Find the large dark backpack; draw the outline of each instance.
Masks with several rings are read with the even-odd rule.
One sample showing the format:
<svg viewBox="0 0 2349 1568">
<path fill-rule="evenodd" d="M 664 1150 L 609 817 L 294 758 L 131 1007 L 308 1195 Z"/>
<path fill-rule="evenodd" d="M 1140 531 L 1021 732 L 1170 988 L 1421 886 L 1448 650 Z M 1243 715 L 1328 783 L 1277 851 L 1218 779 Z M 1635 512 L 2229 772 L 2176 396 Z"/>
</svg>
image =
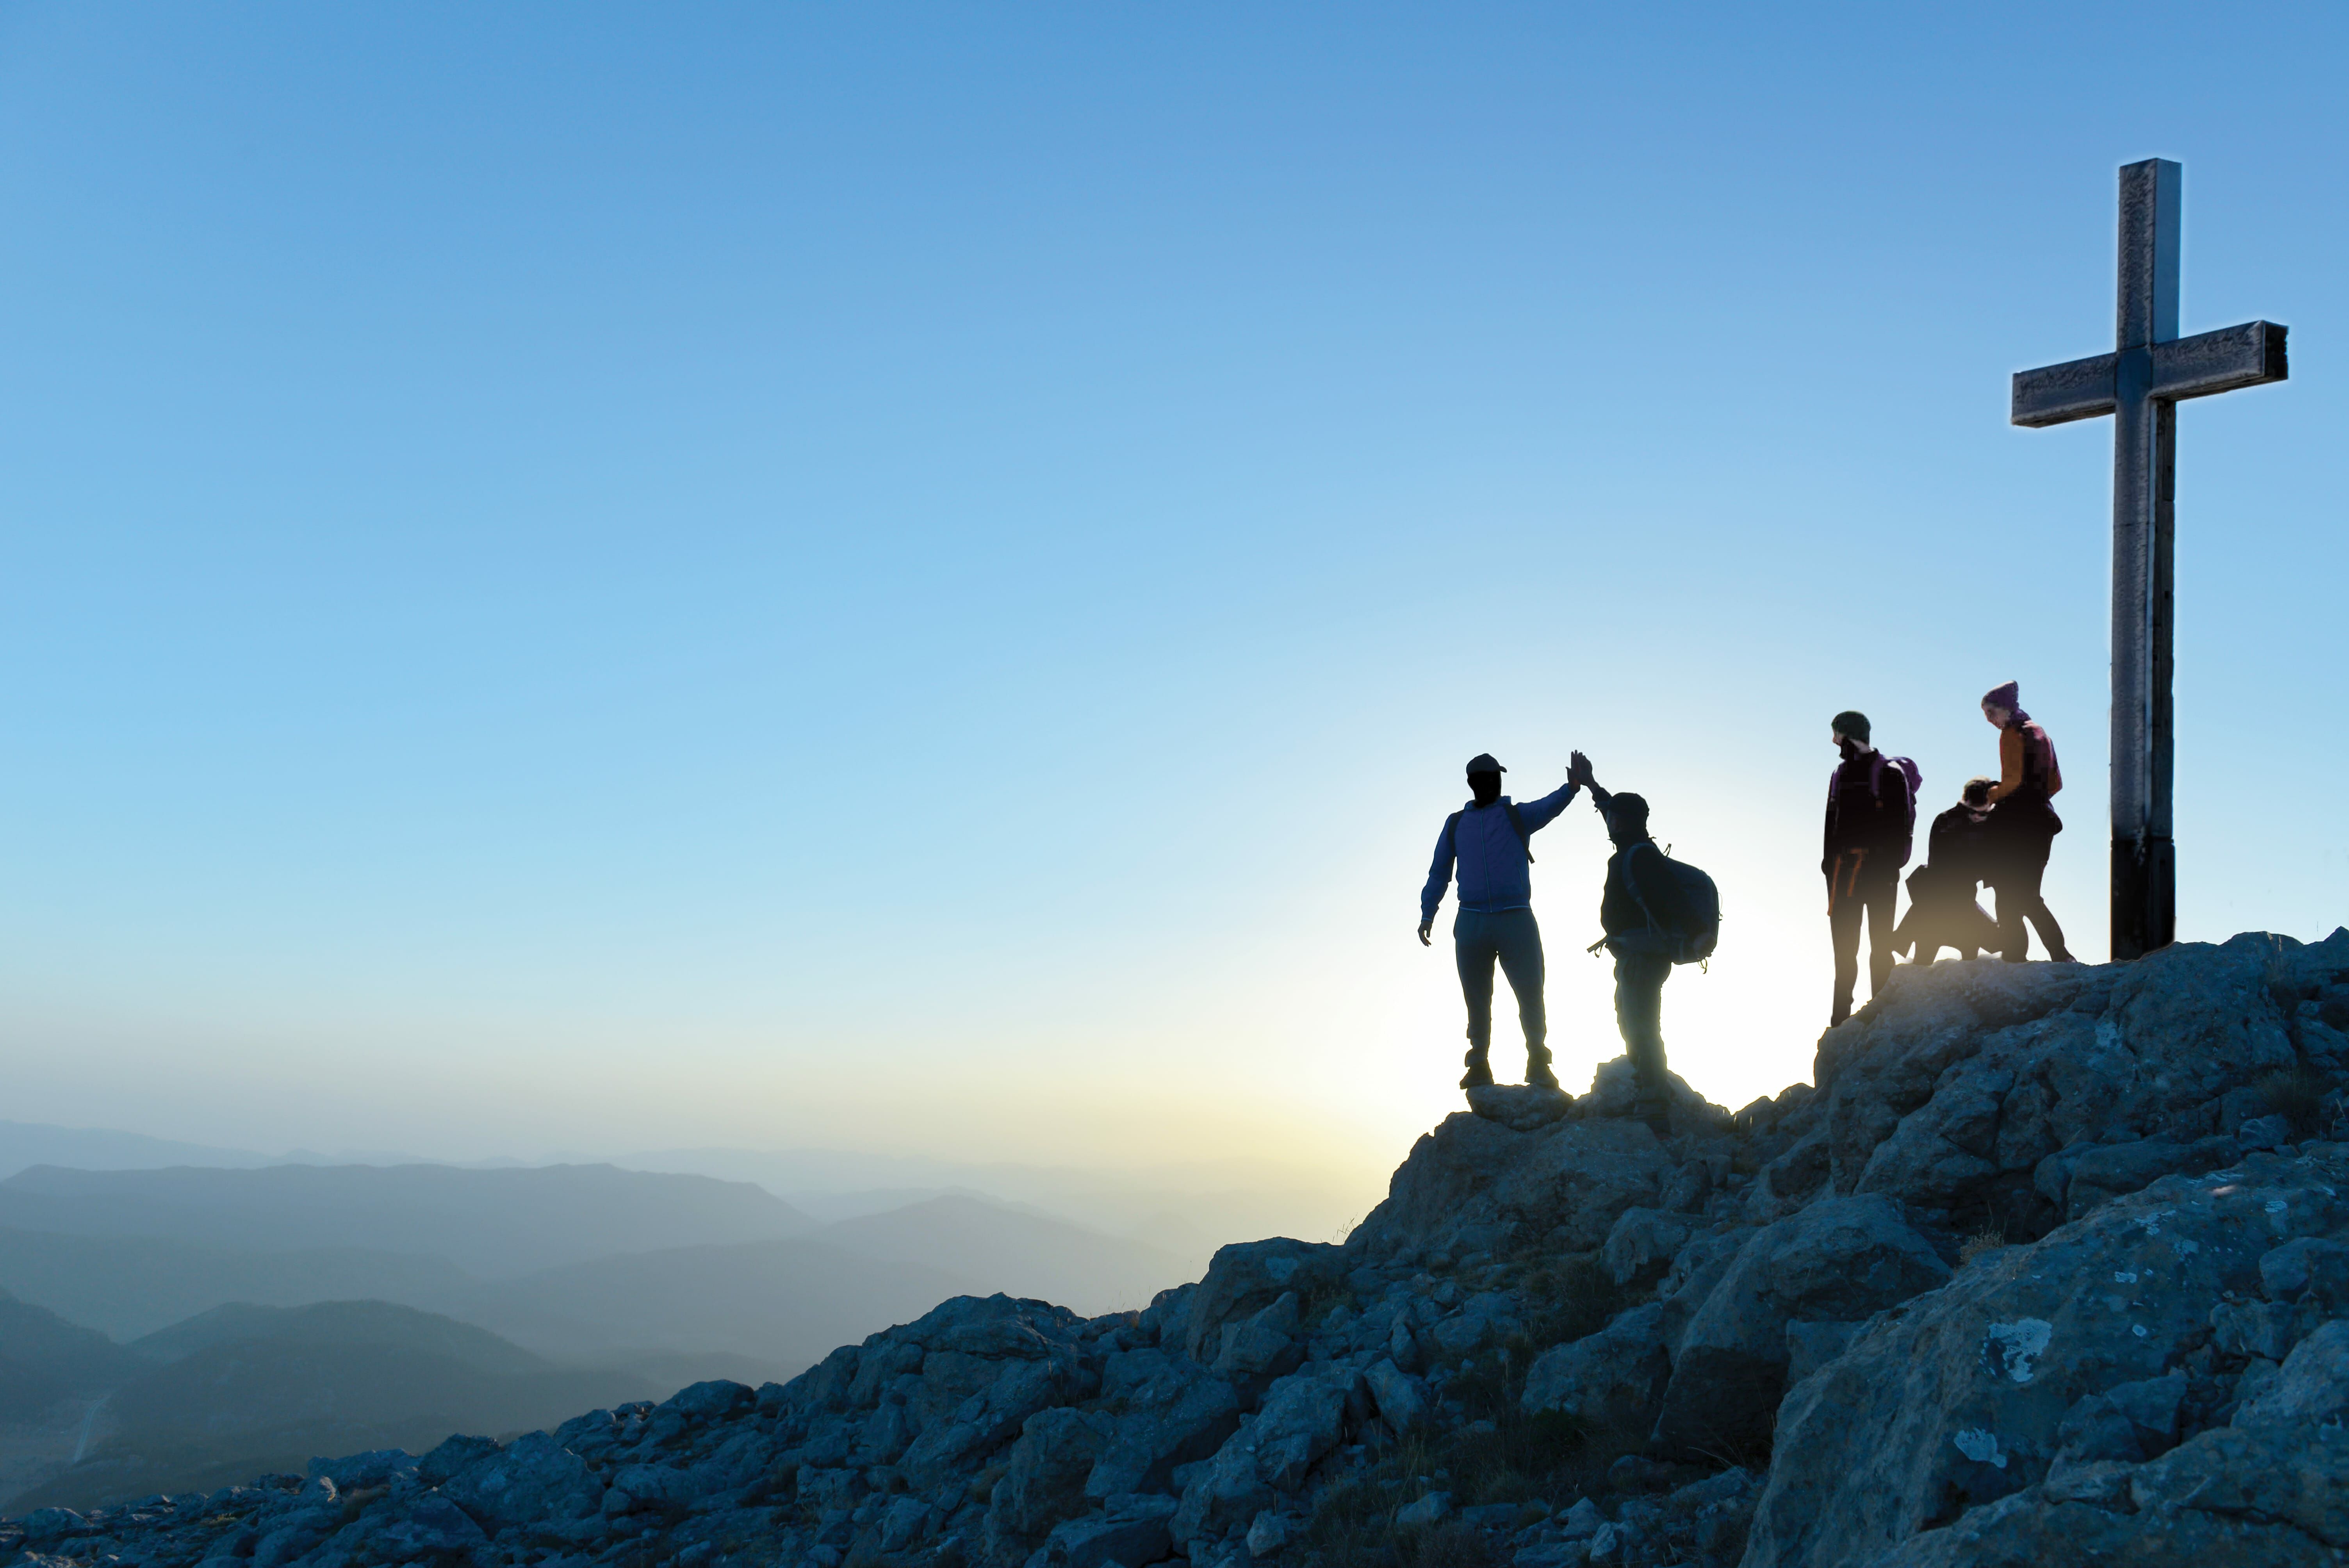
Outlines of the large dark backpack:
<svg viewBox="0 0 2349 1568">
<path fill-rule="evenodd" d="M 1922 779 L 1921 770 L 1913 759 L 1904 757 L 1889 757 L 1879 751 L 1871 754 L 1870 782 L 1871 794 L 1878 809 L 1881 810 L 1885 773 L 1888 768 L 1897 768 L 1906 782 L 1907 795 L 1901 853 L 1896 865 L 1907 865 L 1913 853 L 1913 839 L 1916 818 L 1916 804 Z M 1830 776 L 1829 804 L 1834 807 L 1837 799 L 1837 781 L 1840 776 L 1840 769 Z"/>
<path fill-rule="evenodd" d="M 1530 835 L 1514 801 L 1500 801 L 1507 821 L 1520 841 L 1529 864 L 1535 862 L 1530 847 Z M 1456 830 L 1458 822 L 1465 810 L 1456 811 L 1447 819 L 1444 841 L 1456 863 Z"/>
<path fill-rule="evenodd" d="M 1660 920 L 1640 894 L 1627 857 L 1641 845 L 1626 851 L 1623 883 L 1648 919 L 1651 950 L 1670 957 L 1674 964 L 1703 963 L 1714 953 L 1718 937 L 1720 913 L 1717 887 L 1713 879 L 1700 869 L 1676 860 L 1650 841 L 1644 846 L 1655 851 L 1679 892 L 1684 917 L 1680 926 L 1671 925 Z"/>
</svg>

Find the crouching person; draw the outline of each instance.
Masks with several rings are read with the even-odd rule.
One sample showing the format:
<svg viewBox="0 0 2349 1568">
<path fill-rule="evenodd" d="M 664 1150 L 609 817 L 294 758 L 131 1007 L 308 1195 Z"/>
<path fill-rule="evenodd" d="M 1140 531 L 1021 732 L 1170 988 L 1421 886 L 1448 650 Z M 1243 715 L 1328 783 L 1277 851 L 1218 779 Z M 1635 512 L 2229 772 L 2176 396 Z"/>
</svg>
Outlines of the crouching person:
<svg viewBox="0 0 2349 1568">
<path fill-rule="evenodd" d="M 1960 802 L 1935 817 L 1929 832 L 1927 862 L 1909 876 L 1910 905 L 1892 943 L 1896 952 L 1912 952 L 1916 963 L 1930 965 L 1943 945 L 1955 949 L 1961 958 L 1972 958 L 1983 950 L 1999 951 L 2003 944 L 1996 921 L 1976 901 L 1977 886 L 1990 873 L 1992 861 L 1993 807 L 1988 798 L 1994 781 L 1978 777 L 1964 784 Z"/>
</svg>

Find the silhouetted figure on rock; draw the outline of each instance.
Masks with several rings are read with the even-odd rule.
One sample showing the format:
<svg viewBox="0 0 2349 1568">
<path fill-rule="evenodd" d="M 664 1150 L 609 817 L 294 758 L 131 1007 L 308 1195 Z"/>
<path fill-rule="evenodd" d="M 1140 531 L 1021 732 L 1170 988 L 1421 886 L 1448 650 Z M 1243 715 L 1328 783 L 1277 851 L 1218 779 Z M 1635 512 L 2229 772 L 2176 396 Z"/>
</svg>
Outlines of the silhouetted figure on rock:
<svg viewBox="0 0 2349 1568">
<path fill-rule="evenodd" d="M 1915 963 L 1930 965 L 1942 946 L 1953 948 L 1961 958 L 1973 958 L 1982 950 L 1998 951 L 2002 944 L 1995 920 L 1976 903 L 1976 890 L 1992 865 L 1994 809 L 1988 800 L 1992 779 L 1976 777 L 1963 787 L 1960 802 L 1935 817 L 1929 831 L 1927 862 L 1909 876 L 1909 908 L 1894 938 L 1894 949 L 1905 953 L 1913 949 Z"/>
<path fill-rule="evenodd" d="M 1670 1094 L 1661 1023 L 1661 989 L 1672 970 L 1681 934 L 1697 925 L 1671 863 L 1648 832 L 1649 804 L 1636 793 L 1611 794 L 1597 783 L 1588 759 L 1577 751 L 1572 757 L 1568 782 L 1588 787 L 1617 851 L 1609 861 L 1600 913 L 1606 945 L 1614 958 L 1618 1025 L 1638 1079 L 1639 1094 L 1632 1111 L 1661 1137 L 1670 1132 Z"/>
<path fill-rule="evenodd" d="M 1882 755 L 1871 744 L 1869 720 L 1861 713 L 1847 710 L 1835 717 L 1830 734 L 1843 758 L 1831 776 L 1825 821 L 1822 869 L 1826 880 L 1835 980 L 1830 1027 L 1846 1020 L 1852 1010 L 1863 914 L 1868 929 L 1871 996 L 1880 994 L 1893 966 L 1899 872 L 1910 854 L 1914 819 L 1912 762 Z"/>
<path fill-rule="evenodd" d="M 1995 807 L 1989 880 L 1995 894 L 1997 918 L 2006 960 L 2020 963 L 2027 958 L 2029 939 L 2025 920 L 2034 926 L 2054 961 L 2073 962 L 2060 926 L 2042 896 L 2041 884 L 2054 837 L 2064 826 L 2050 799 L 2064 788 L 2060 766 L 2047 732 L 2020 707 L 2018 684 L 2011 680 L 1985 694 L 1982 705 L 1985 719 L 2001 731 L 2001 778 L 1987 795 Z"/>
<path fill-rule="evenodd" d="M 1554 1089 L 1557 1087 L 1546 1041 L 1545 965 L 1539 930 L 1530 905 L 1530 835 L 1558 817 L 1579 789 L 1572 780 L 1552 794 L 1521 807 L 1501 794 L 1502 765 L 1485 752 L 1468 762 L 1466 771 L 1473 799 L 1445 820 L 1423 892 L 1418 938 L 1427 946 L 1436 910 L 1456 871 L 1460 903 L 1454 927 L 1456 962 L 1467 1012 L 1464 1088 L 1494 1082 L 1489 1064 L 1494 965 L 1498 963 L 1516 998 L 1527 1052 L 1526 1083 Z"/>
</svg>

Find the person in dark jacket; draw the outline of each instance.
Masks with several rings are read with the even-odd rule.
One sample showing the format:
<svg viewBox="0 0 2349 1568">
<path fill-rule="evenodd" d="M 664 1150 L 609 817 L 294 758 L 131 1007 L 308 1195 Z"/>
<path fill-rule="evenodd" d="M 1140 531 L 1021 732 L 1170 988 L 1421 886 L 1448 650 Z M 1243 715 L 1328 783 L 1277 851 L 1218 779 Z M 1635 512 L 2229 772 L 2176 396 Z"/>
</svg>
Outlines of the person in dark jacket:
<svg viewBox="0 0 2349 1568">
<path fill-rule="evenodd" d="M 1670 1100 L 1665 1049 L 1661 1031 L 1661 992 L 1672 969 L 1669 934 L 1687 927 L 1684 900 L 1648 829 L 1649 807 L 1643 797 L 1630 792 L 1612 794 L 1598 784 L 1588 759 L 1578 751 L 1570 758 L 1569 782 L 1588 788 L 1617 851 L 1609 861 L 1600 912 L 1601 925 L 1615 965 L 1615 1002 L 1619 1026 L 1639 1085 L 1634 1112 L 1661 1138 L 1670 1134 Z"/>
<path fill-rule="evenodd" d="M 1942 945 L 1953 948 L 1961 958 L 1972 958 L 1982 950 L 1998 951 L 2002 945 L 1994 919 L 1976 903 L 1976 890 L 1991 866 L 1993 808 L 1988 798 L 1994 780 L 1977 777 L 1964 785 L 1959 803 L 1936 816 L 1929 831 L 1927 861 L 1909 877 L 1909 908 L 1896 934 L 1893 945 L 1900 954 L 1914 951 L 1914 962 L 1931 965 Z"/>
<path fill-rule="evenodd" d="M 2024 921 L 2035 926 L 2053 961 L 2072 962 L 2062 930 L 2044 901 L 2040 888 L 2054 835 L 2064 827 L 2051 799 L 2064 788 L 2055 749 L 2045 731 L 2020 706 L 2018 683 L 2010 680 L 1986 693 L 1982 703 L 1984 717 L 2001 732 L 2001 777 L 1988 793 L 1995 807 L 1994 849 L 1988 878 L 1995 894 L 1997 915 L 2005 959 L 2018 964 L 2027 959 L 2029 938 Z"/>
<path fill-rule="evenodd" d="M 1848 1018 L 1852 1008 L 1863 914 L 1868 926 L 1871 998 L 1882 992 L 1893 965 L 1899 870 L 1907 861 L 1913 813 L 1906 772 L 1878 752 L 1870 740 L 1871 726 L 1865 715 L 1848 709 L 1833 718 L 1831 735 L 1842 758 L 1831 777 L 1826 812 L 1822 870 L 1826 878 L 1835 983 L 1830 1027 Z"/>
<path fill-rule="evenodd" d="M 1546 1040 L 1545 968 L 1539 930 L 1530 905 L 1530 836 L 1566 810 L 1579 787 L 1571 781 L 1541 799 L 1519 806 L 1500 793 L 1503 765 L 1484 752 L 1465 766 L 1473 799 L 1444 824 L 1423 893 L 1418 937 L 1430 946 L 1432 924 L 1444 893 L 1457 870 L 1459 909 L 1454 926 L 1455 958 L 1467 1013 L 1464 1088 L 1494 1083 L 1489 1063 L 1494 965 L 1497 961 L 1516 998 L 1527 1051 L 1526 1084 L 1557 1088 Z"/>
</svg>

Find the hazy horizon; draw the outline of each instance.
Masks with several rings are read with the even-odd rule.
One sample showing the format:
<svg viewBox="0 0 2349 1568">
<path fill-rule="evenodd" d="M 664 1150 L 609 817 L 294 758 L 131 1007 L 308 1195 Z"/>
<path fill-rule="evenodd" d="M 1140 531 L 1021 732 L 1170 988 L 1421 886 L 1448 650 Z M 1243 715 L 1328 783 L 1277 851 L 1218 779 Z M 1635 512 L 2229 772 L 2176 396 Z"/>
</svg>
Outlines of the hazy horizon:
<svg viewBox="0 0 2349 1568">
<path fill-rule="evenodd" d="M 2083 955 L 2104 954 L 2108 422 L 2024 432 L 2006 424 L 2009 374 L 2111 346 L 2115 168 L 2153 155 L 2183 161 L 2186 331 L 2264 316 L 2292 328 L 2290 382 L 2187 405 L 2178 418 L 2178 822 L 2181 937 L 2326 934 L 2348 916 L 2349 841 L 2328 788 L 2346 765 L 2341 360 L 2344 16 L 2319 6 L 1688 10 L 1086 11 L 82 7 L 31 3 L 0 13 L 0 1034 L 16 1118 L 245 1149 L 391 1150 L 465 1161 L 555 1150 L 794 1150 L 1124 1171 L 1250 1160 L 1373 1199 L 1415 1136 L 1458 1105 L 1461 1007 L 1449 950 L 1416 944 L 1417 891 L 1468 755 L 1495 751 L 1519 799 L 1556 789 L 1576 747 L 1723 889 L 1720 956 L 1665 990 L 1671 1066 L 1729 1107 L 1807 1078 L 1830 987 L 1816 844 L 1832 713 L 1858 707 L 1941 806 L 1996 757 L 1975 700 L 2009 677 L 2057 740 L 2068 781 L 2047 892 Z M 1581 803 L 1535 841 L 1554 1047 L 1570 1087 L 1619 1050 L 1595 917 L 1605 842 Z M 2261 37 L 2257 89 L 2206 66 Z M 1521 1062 L 1505 1000 L 1495 1067 Z"/>
</svg>

